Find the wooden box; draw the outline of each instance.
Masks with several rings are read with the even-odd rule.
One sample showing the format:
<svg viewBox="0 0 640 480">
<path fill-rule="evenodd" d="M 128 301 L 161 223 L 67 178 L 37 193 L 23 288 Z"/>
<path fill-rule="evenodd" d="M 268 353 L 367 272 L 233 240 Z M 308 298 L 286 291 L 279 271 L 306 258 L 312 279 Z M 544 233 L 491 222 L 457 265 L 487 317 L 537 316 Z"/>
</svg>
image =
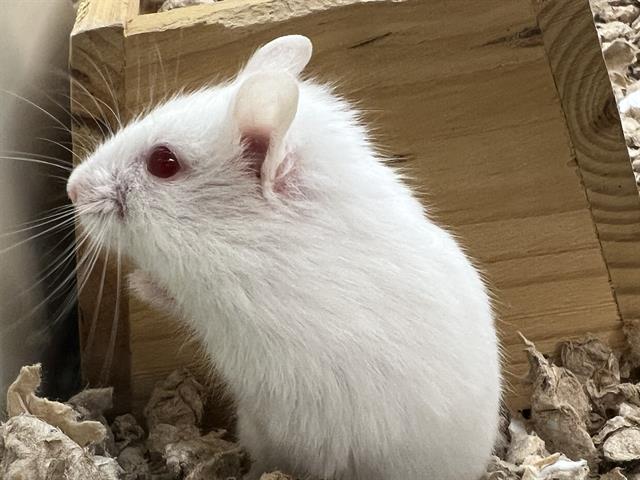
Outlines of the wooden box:
<svg viewBox="0 0 640 480">
<path fill-rule="evenodd" d="M 232 75 L 257 46 L 281 34 L 298 33 L 310 36 L 316 48 L 308 72 L 319 79 L 339 83 L 338 91 L 359 104 L 377 130 L 379 143 L 412 173 L 416 187 L 425 192 L 436 219 L 453 230 L 485 271 L 495 293 L 499 327 L 506 356 L 505 368 L 510 406 L 518 409 L 527 403 L 520 379 L 526 368 L 519 331 L 547 352 L 558 340 L 591 332 L 617 345 L 623 341 L 622 323 L 640 320 L 640 204 L 615 105 L 587 0 L 487 0 L 480 2 L 457 0 L 360 1 L 356 0 L 223 0 L 213 5 L 188 7 L 161 13 L 142 14 L 138 0 L 85 0 L 80 6 L 72 37 L 71 62 L 75 80 L 72 89 L 72 111 L 90 126 L 92 116 L 103 119 L 90 127 L 74 124 L 76 152 L 82 152 L 80 139 L 117 125 L 111 110 L 126 120 L 166 96 L 182 88 L 197 87 Z M 89 383 L 115 384 L 120 408 L 139 412 L 153 384 L 179 365 L 198 365 L 197 347 L 185 341 L 175 323 L 128 297 L 124 282 L 115 279 L 115 268 L 109 263 L 97 321 L 93 322 L 102 270 L 100 260 L 81 295 L 84 374 Z"/>
</svg>

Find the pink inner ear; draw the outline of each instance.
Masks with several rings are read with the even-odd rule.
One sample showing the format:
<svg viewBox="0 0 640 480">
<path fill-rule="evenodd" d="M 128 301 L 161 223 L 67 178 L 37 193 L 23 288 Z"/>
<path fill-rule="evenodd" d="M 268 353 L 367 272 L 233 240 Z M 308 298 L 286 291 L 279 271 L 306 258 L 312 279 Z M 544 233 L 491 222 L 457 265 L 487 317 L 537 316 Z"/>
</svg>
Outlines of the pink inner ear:
<svg viewBox="0 0 640 480">
<path fill-rule="evenodd" d="M 250 168 L 256 175 L 259 179 L 261 175 L 261 171 L 269 146 L 269 140 L 268 136 L 259 134 L 251 134 L 242 136 L 242 141 L 244 157 L 247 161 Z"/>
</svg>

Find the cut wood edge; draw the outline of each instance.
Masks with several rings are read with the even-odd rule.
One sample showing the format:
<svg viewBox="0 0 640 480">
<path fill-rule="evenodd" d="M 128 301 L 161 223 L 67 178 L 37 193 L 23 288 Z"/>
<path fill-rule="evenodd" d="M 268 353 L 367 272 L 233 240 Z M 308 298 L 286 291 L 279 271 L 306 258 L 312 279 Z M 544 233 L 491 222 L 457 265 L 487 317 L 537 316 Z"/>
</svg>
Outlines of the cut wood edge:
<svg viewBox="0 0 640 480">
<path fill-rule="evenodd" d="M 301 2 L 294 9 L 290 2 L 283 2 L 279 0 L 225 0 L 208 5 L 196 5 L 185 8 L 180 8 L 158 13 L 133 16 L 127 24 L 125 33 L 127 36 L 154 32 L 158 32 L 202 25 L 218 24 L 227 28 L 235 28 L 277 23 L 319 12 L 356 4 L 393 3 L 401 3 L 407 0 L 308 0 Z"/>
<path fill-rule="evenodd" d="M 72 38 L 85 32 L 97 30 L 105 28 L 119 28 L 123 30 L 127 21 L 131 19 L 139 13 L 139 0 L 129 0 L 125 1 L 117 0 L 82 0 L 78 6 L 75 23 L 71 33 Z"/>
<path fill-rule="evenodd" d="M 578 173 L 585 191 L 595 231 L 605 263 L 613 297 L 617 306 L 621 329 L 626 321 L 640 318 L 640 286 L 629 283 L 629 270 L 640 270 L 640 200 L 631 165 L 613 92 L 600 46 L 594 21 L 588 0 L 531 0 L 542 31 L 545 48 L 558 93 L 573 148 Z M 623 242 L 610 235 L 609 230 L 619 228 L 619 224 L 639 226 L 625 229 Z M 623 246 L 626 272 L 611 267 L 619 262 Z M 628 249 L 630 243 L 637 247 Z"/>
</svg>

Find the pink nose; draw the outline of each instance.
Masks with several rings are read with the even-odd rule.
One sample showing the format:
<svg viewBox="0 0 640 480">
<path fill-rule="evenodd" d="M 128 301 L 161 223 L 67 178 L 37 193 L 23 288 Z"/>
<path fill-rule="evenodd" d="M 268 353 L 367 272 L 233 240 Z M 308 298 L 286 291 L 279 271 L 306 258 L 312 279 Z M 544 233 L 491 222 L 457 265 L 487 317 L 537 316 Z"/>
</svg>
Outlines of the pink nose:
<svg viewBox="0 0 640 480">
<path fill-rule="evenodd" d="M 77 199 L 77 188 L 73 185 L 68 185 L 67 190 L 68 196 L 71 201 L 71 202 L 75 204 Z"/>
</svg>

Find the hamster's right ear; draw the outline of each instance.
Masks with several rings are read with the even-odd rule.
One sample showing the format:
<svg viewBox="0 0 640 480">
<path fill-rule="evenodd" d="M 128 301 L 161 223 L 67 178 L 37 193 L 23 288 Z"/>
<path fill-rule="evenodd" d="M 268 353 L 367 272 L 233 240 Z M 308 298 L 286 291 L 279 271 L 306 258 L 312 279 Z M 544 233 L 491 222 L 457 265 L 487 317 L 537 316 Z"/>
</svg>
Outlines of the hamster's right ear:
<svg viewBox="0 0 640 480">
<path fill-rule="evenodd" d="M 293 168 L 293 157 L 287 145 L 287 133 L 297 112 L 299 92 L 298 81 L 288 73 L 271 71 L 256 73 L 245 79 L 236 92 L 232 109 L 232 123 L 244 148 L 246 158 L 250 160 L 252 170 L 256 173 L 262 185 L 263 194 L 267 197 L 273 196 L 286 182 L 286 178 Z"/>
<path fill-rule="evenodd" d="M 300 35 L 290 35 L 277 38 L 266 44 L 257 50 L 250 59 L 240 75 L 241 79 L 257 72 L 278 71 L 286 72 L 295 77 L 299 76 L 311 58 L 312 52 L 312 43 L 307 37 Z"/>
</svg>

